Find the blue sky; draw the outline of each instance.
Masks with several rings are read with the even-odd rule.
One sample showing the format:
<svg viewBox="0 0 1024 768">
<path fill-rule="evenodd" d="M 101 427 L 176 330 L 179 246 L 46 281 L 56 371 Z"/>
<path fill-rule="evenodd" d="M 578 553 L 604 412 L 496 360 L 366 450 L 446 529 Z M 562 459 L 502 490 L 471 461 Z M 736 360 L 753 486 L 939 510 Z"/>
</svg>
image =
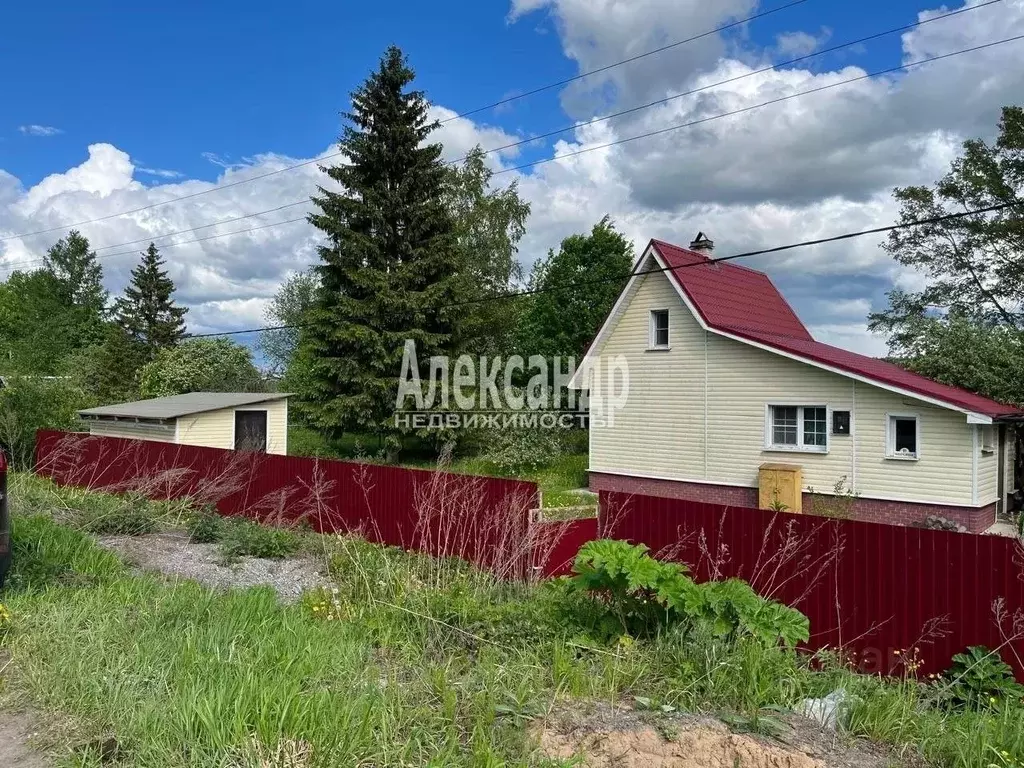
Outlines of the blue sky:
<svg viewBox="0 0 1024 768">
<path fill-rule="evenodd" d="M 196 333 L 255 327 L 282 280 L 314 262 L 318 234 L 303 223 L 282 223 L 303 213 L 300 208 L 233 221 L 308 197 L 322 179 L 314 164 L 254 182 L 245 179 L 332 152 L 349 92 L 365 78 L 389 43 L 402 46 L 441 119 L 780 6 L 788 0 L 512 0 L 366 3 L 180 1 L 156 4 L 55 0 L 49 3 L 6 3 L 0 9 L 0 277 L 17 268 L 31 268 L 58 235 L 13 236 L 103 217 L 82 229 L 103 258 L 105 283 L 114 294 L 122 289 L 137 255 L 127 241 L 154 239 L 162 248 Z M 518 253 L 527 267 L 567 235 L 586 230 L 608 213 L 639 248 L 652 236 L 685 244 L 703 229 L 725 254 L 883 225 L 894 221 L 893 186 L 932 183 L 946 171 L 965 137 L 993 135 L 1000 107 L 1022 98 L 1024 44 L 1017 43 L 804 97 L 799 93 L 874 70 L 1024 33 L 1024 0 L 966 0 L 943 7 L 936 0 L 848 3 L 808 0 L 792 8 L 585 80 L 449 123 L 435 136 L 453 161 L 477 144 L 487 149 L 568 125 L 572 130 L 552 139 L 489 157 L 499 185 L 515 182 L 534 209 Z M 751 266 L 767 270 L 819 338 L 872 354 L 884 353 L 884 342 L 865 332 L 866 314 L 882 307 L 891 287 L 919 287 L 921 276 L 896 266 L 874 237 L 751 260 Z M 757 76 L 760 67 L 962 7 L 964 14 Z M 796 99 L 719 121 L 593 152 L 610 142 L 794 94 Z M 590 126 L 578 122 L 733 78 L 740 80 L 619 119 Z M 197 227 L 217 238 L 200 243 L 168 234 Z M 514 166 L 534 159 L 554 161 L 518 173 Z M 273 225 L 254 233 L 236 232 L 249 223 Z M 245 182 L 206 194 L 214 185 Z"/>
<path fill-rule="evenodd" d="M 338 113 L 347 106 L 348 93 L 360 83 L 387 45 L 395 42 L 407 52 L 429 97 L 460 112 L 575 74 L 578 69 L 563 54 L 553 16 L 548 10 L 537 11 L 511 23 L 506 2 L 458 0 L 430 3 L 411 0 L 384 3 L 266 2 L 183 2 L 154 4 L 128 2 L 60 0 L 52 3 L 9 3 L 0 12 L 0 68 L 7 73 L 22 72 L 23 76 L 5 78 L 0 165 L 27 184 L 82 161 L 87 144 L 110 141 L 147 167 L 177 171 L 193 178 L 214 178 L 220 169 L 203 157 L 206 152 L 232 162 L 268 150 L 302 158 L 318 151 L 338 130 Z M 912 21 L 924 4 L 917 2 L 847 4 L 813 0 L 753 22 L 727 34 L 768 48 L 784 31 L 833 29 L 832 41 L 839 42 Z M 554 90 L 479 116 L 512 132 L 541 132 L 567 124 Z M 819 68 L 854 62 L 870 68 L 899 61 L 899 37 L 894 35 L 853 53 L 826 55 L 812 63 Z M 21 125 L 48 126 L 62 131 L 45 142 L 18 132 Z"/>
</svg>

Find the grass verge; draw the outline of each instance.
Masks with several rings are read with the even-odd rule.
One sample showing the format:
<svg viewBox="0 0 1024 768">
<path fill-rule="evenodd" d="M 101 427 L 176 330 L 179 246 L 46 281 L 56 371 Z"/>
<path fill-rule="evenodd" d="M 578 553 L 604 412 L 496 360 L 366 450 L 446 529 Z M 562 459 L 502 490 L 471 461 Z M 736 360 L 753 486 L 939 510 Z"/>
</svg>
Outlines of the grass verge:
<svg viewBox="0 0 1024 768">
<path fill-rule="evenodd" d="M 652 639 L 596 639 L 592 629 L 599 606 L 554 584 L 531 586 L 500 583 L 458 561 L 442 561 L 345 537 L 317 537 L 318 549 L 336 587 L 307 595 L 299 605 L 281 605 L 269 589 L 217 592 L 189 582 L 174 584 L 130 573 L 116 557 L 97 548 L 89 535 L 67 526 L 66 504 L 54 502 L 52 514 L 15 509 L 13 580 L 1 598 L 12 616 L 0 646 L 12 661 L 4 671 L 0 702 L 27 703 L 74 723 L 62 764 L 97 768 L 102 761 L 94 745 L 116 740 L 115 762 L 128 766 L 412 766 L 555 766 L 534 751 L 525 724 L 566 700 L 598 699 L 631 703 L 639 696 L 648 708 L 738 714 L 754 727 L 768 712 L 843 687 L 850 695 L 849 732 L 895 745 L 894 763 L 920 753 L 936 766 L 1018 768 L 1024 749 L 1024 715 L 1018 703 L 983 711 L 959 711 L 936 705 L 931 687 L 914 680 L 890 681 L 856 675 L 829 659 L 812 659 L 742 637 L 729 642 L 668 631 Z"/>
</svg>

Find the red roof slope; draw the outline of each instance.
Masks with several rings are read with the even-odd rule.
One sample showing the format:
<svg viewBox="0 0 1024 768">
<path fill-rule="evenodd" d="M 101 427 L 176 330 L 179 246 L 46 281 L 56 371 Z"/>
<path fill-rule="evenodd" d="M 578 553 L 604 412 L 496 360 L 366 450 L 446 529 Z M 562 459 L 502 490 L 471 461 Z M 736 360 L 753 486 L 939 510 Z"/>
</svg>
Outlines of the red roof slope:
<svg viewBox="0 0 1024 768">
<path fill-rule="evenodd" d="M 726 263 L 712 263 L 702 254 L 656 240 L 651 243 L 670 269 L 669 273 L 690 300 L 709 327 L 736 335 L 809 361 L 826 365 L 884 385 L 893 386 L 967 410 L 992 417 L 1004 415 L 1023 415 L 1024 410 L 998 402 L 963 389 L 939 383 L 890 363 L 819 342 L 814 339 L 767 275 L 743 266 Z"/>
</svg>

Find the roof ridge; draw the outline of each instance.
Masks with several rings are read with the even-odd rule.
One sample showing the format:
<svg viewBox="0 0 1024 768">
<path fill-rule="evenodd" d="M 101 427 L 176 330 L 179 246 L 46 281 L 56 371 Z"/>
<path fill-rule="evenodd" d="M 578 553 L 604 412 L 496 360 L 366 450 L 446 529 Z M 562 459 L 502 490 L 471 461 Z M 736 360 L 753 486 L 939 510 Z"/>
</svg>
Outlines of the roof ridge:
<svg viewBox="0 0 1024 768">
<path fill-rule="evenodd" d="M 742 264 L 729 262 L 722 258 L 715 259 L 693 250 L 667 241 L 652 238 L 652 243 L 667 246 L 703 260 L 706 263 L 719 265 L 729 267 L 734 267 L 755 274 L 761 275 L 768 277 L 766 272 Z"/>
</svg>

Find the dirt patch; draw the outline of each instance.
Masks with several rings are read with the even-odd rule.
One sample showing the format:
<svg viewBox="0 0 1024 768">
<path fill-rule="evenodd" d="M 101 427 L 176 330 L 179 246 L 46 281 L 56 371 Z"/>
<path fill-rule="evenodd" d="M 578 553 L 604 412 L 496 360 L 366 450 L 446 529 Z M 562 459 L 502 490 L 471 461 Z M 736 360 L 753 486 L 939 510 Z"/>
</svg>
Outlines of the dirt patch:
<svg viewBox="0 0 1024 768">
<path fill-rule="evenodd" d="M 860 742 L 845 742 L 831 732 L 823 731 L 810 721 L 799 716 L 773 715 L 773 721 L 780 726 L 777 738 L 731 731 L 723 722 L 712 718 L 681 715 L 659 716 L 595 702 L 582 712 L 577 708 L 557 711 L 534 725 L 533 735 L 540 749 L 547 757 L 562 760 L 580 758 L 586 768 L 737 768 L 884 768 L 897 764 L 887 750 Z"/>
<path fill-rule="evenodd" d="M 53 764 L 29 745 L 31 739 L 37 735 L 34 717 L 27 714 L 0 712 L 0 766 L 23 768 L 47 768 Z"/>
<path fill-rule="evenodd" d="M 158 533 L 141 536 L 102 536 L 97 539 L 101 546 L 119 553 L 129 561 L 145 571 L 156 571 L 174 577 L 194 580 L 208 586 L 223 588 L 244 588 L 256 586 L 271 586 L 285 602 L 296 602 L 304 590 L 332 586 L 322 574 L 319 564 L 309 557 L 294 557 L 280 560 L 248 557 L 244 557 L 233 563 L 225 563 L 217 544 L 194 543 L 186 533 Z"/>
</svg>

